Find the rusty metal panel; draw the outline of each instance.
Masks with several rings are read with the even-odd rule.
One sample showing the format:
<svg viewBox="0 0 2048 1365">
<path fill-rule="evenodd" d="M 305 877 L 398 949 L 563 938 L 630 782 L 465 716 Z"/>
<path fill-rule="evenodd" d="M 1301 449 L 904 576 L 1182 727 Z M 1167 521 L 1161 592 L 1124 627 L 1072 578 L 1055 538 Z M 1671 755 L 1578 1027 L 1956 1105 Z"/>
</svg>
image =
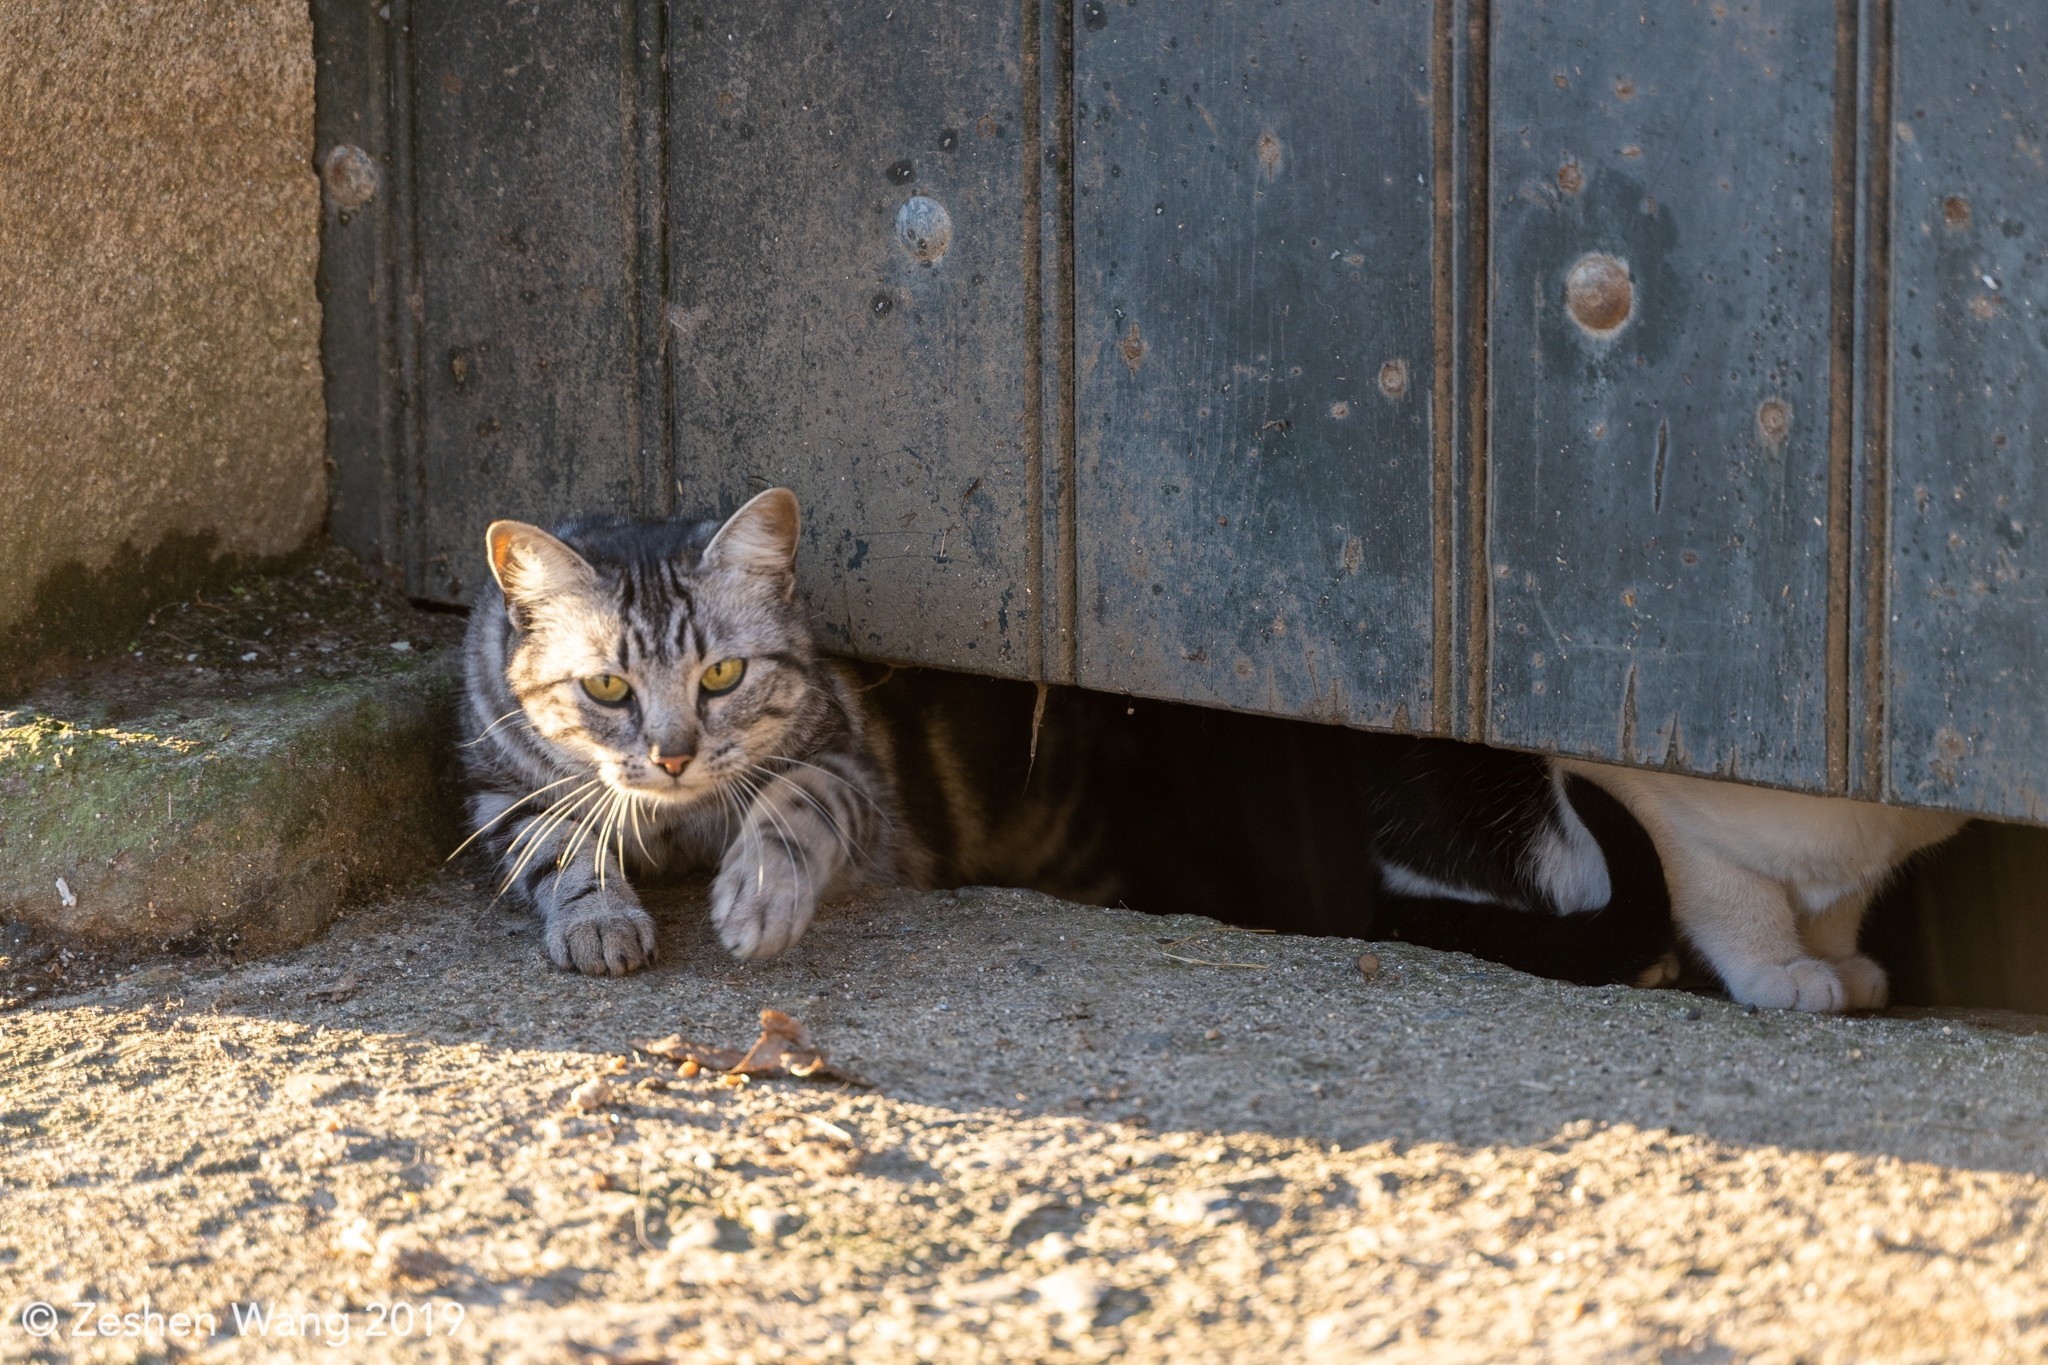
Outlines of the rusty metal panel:
<svg viewBox="0 0 2048 1365">
<path fill-rule="evenodd" d="M 1434 723 L 1432 614 L 1433 171 L 1430 79 L 1432 11 L 1426 0 L 1296 0 L 1256 7 L 1078 4 L 1074 84 L 1079 682 L 1090 686 L 1366 725 L 1426 728 Z"/>
<path fill-rule="evenodd" d="M 1030 573 L 1040 505 L 1029 408 L 1039 402 L 1032 344 L 1039 301 L 1026 287 L 1025 145 L 1020 14 L 1012 4 L 883 5 L 786 0 L 673 21 L 673 291 L 668 342 L 673 365 L 678 470 L 687 505 L 731 504 L 774 482 L 794 487 L 807 503 L 802 586 L 823 640 L 852 653 L 1016 676 L 1036 671 L 1040 592 Z"/>
<path fill-rule="evenodd" d="M 1893 218 L 1892 610 L 1889 649 L 1889 796 L 1913 802 L 2048 821 L 2048 464 L 2048 162 L 2048 15 L 2037 6 L 1930 0 L 1897 8 Z"/>
<path fill-rule="evenodd" d="M 418 278 L 410 309 L 418 334 L 415 486 L 405 491 L 413 510 L 408 581 L 416 595 L 466 601 L 482 569 L 482 530 L 494 517 L 515 516 L 546 522 L 579 510 L 632 510 L 638 490 L 632 423 L 636 377 L 631 279 L 637 237 L 622 113 L 632 89 L 621 7 L 614 0 L 562 0 L 543 6 L 414 4 L 411 28 Z"/>
<path fill-rule="evenodd" d="M 1612 0 L 1497 0 L 1493 40 L 1492 511 L 1491 737 L 1498 742 L 1817 789 L 1827 786 L 1833 104 L 1837 14 L 1830 0 L 1754 0 L 1649 6 Z"/>
</svg>

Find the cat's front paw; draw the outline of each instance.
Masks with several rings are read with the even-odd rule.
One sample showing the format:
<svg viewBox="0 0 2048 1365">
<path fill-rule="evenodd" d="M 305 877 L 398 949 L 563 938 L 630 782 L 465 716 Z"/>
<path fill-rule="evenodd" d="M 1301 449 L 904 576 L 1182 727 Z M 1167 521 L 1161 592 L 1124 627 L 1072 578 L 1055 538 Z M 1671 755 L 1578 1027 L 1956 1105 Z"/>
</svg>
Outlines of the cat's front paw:
<svg viewBox="0 0 2048 1365">
<path fill-rule="evenodd" d="M 600 890 L 547 915 L 543 941 L 549 957 L 557 966 L 591 975 L 625 975 L 651 963 L 655 952 L 655 929 L 651 918 L 638 906 L 609 890 Z"/>
<path fill-rule="evenodd" d="M 1814 958 L 1800 958 L 1783 964 L 1762 964 L 1741 972 L 1723 973 L 1729 995 L 1739 1003 L 1768 1008 L 1834 1013 L 1852 1007 L 1842 978 L 1833 964 Z"/>
<path fill-rule="evenodd" d="M 1831 961 L 1840 978 L 1845 992 L 1845 1008 L 1851 1010 L 1881 1010 L 1888 1002 L 1888 978 L 1884 968 L 1867 956 L 1857 954 Z"/>
<path fill-rule="evenodd" d="M 789 859 L 770 855 L 751 861 L 732 862 L 723 868 L 714 883 L 711 902 L 713 922 L 723 944 L 735 956 L 743 959 L 771 957 L 796 943 L 807 927 L 815 910 L 815 896 Z"/>
<path fill-rule="evenodd" d="M 1668 950 L 1658 960 L 1642 970 L 1632 982 L 1637 989 L 1659 989 L 1674 985 L 1680 979 L 1682 970 L 1681 961 L 1676 950 Z"/>
</svg>

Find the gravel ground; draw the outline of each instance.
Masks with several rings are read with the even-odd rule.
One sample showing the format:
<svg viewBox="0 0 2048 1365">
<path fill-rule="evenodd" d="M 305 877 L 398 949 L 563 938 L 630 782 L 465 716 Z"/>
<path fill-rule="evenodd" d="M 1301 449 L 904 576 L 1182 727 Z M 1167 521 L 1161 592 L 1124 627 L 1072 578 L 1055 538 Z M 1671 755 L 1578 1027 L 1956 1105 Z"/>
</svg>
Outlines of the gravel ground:
<svg viewBox="0 0 2048 1365">
<path fill-rule="evenodd" d="M 2048 1342 L 2041 1096 L 2048 1092 L 2048 1022 L 2012 1015 L 1831 1019 L 1750 1013 L 1710 996 L 1562 986 L 1416 947 L 1263 936 L 996 891 L 865 897 L 827 914 L 789 957 L 743 966 L 717 950 L 688 887 L 658 902 L 665 957 L 644 977 L 592 981 L 547 969 L 532 929 L 455 876 L 355 916 L 310 948 L 255 963 L 148 961 L 114 985 L 0 1014 L 0 1359 L 216 1359 L 956 1360 L 1529 1359 L 1844 1361 L 2039 1358 Z M 744 1047 L 764 1006 L 788 1011 L 867 1086 L 781 1079 L 735 1084 L 631 1052 L 629 1040 L 668 1033 Z M 213 1315 L 217 1336 L 181 1338 L 178 1313 Z M 37 1301 L 57 1307 L 57 1338 L 30 1336 Z"/>
</svg>

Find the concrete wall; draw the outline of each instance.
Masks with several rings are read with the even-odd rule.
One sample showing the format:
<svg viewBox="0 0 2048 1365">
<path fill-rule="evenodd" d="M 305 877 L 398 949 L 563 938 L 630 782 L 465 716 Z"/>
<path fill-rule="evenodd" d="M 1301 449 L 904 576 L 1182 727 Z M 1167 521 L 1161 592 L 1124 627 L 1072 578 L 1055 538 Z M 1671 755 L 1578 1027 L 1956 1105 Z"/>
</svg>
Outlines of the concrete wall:
<svg viewBox="0 0 2048 1365">
<path fill-rule="evenodd" d="M 313 42 L 306 0 L 12 0 L 0 5 L 0 687 L 35 659 L 121 641 L 150 604 L 187 591 L 226 559 L 273 556 L 297 548 L 322 522 L 326 493 L 315 276 L 321 210 L 313 156 Z"/>
</svg>

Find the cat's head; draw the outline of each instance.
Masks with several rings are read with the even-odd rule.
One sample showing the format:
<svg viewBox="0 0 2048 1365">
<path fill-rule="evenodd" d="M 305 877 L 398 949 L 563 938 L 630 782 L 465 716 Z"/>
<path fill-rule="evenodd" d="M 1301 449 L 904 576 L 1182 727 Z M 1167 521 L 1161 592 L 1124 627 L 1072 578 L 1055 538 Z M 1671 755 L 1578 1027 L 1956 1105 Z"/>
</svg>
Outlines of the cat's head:
<svg viewBox="0 0 2048 1365">
<path fill-rule="evenodd" d="M 559 536 L 516 521 L 495 521 L 486 532 L 489 561 L 513 629 L 505 676 L 536 736 L 576 767 L 594 771 L 611 787 L 666 802 L 691 803 L 724 789 L 738 795 L 762 779 L 753 767 L 778 754 L 815 713 L 812 640 L 795 595 L 794 563 L 800 519 L 796 495 L 780 487 L 759 494 L 724 522 L 594 520 L 561 527 Z"/>
</svg>

